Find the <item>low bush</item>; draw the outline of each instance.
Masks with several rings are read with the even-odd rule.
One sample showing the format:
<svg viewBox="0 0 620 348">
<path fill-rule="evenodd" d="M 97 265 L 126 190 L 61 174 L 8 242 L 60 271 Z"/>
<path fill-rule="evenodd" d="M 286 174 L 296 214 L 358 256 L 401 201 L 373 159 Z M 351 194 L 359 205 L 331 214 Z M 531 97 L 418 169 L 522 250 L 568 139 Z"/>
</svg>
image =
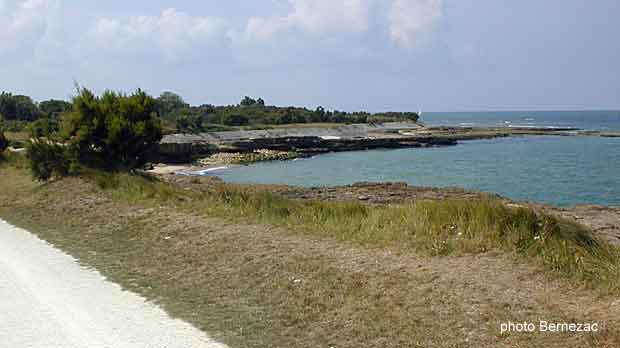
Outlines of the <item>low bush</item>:
<svg viewBox="0 0 620 348">
<path fill-rule="evenodd" d="M 74 174 L 78 171 L 78 166 L 71 149 L 64 145 L 44 140 L 33 140 L 28 146 L 27 156 L 31 172 L 34 178 L 40 181 L 44 181 L 69 175 Z"/>
<path fill-rule="evenodd" d="M 2 154 L 6 149 L 8 147 L 9 143 L 3 132 L 0 129 L 0 156 L 2 156 Z"/>
<path fill-rule="evenodd" d="M 156 113 L 156 101 L 140 89 L 130 95 L 109 91 L 104 92 L 100 97 L 95 95 L 87 89 L 79 89 L 79 93 L 73 100 L 73 111 L 63 116 L 63 128 L 64 134 L 71 148 L 75 150 L 77 160 L 85 166 L 107 170 L 131 170 L 143 166 L 155 151 L 162 136 L 162 127 L 161 122 Z"/>
<path fill-rule="evenodd" d="M 249 124 L 249 118 L 243 115 L 239 114 L 228 114 L 230 115 L 225 115 L 223 118 L 223 124 L 227 126 L 244 126 Z"/>
</svg>

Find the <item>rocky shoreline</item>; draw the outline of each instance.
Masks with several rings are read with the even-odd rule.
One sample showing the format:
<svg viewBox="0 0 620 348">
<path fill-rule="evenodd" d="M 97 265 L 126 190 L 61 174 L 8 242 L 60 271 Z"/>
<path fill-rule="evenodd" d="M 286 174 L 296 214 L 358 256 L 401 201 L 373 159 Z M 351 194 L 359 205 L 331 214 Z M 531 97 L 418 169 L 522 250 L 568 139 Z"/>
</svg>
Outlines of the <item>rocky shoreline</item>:
<svg viewBox="0 0 620 348">
<path fill-rule="evenodd" d="M 189 163 L 198 158 L 203 158 L 220 153 L 255 154 L 261 151 L 294 152 L 298 158 L 331 152 L 358 151 L 376 149 L 389 149 L 446 146 L 456 145 L 460 141 L 487 139 L 512 136 L 541 135 L 568 136 L 602 136 L 607 137 L 620 136 L 620 132 L 606 132 L 584 131 L 573 128 L 534 128 L 512 127 L 489 128 L 445 127 L 428 127 L 415 123 L 402 123 L 370 124 L 356 124 L 341 126 L 315 128 L 311 127 L 297 127 L 269 130 L 257 130 L 188 134 L 176 134 L 166 135 L 159 145 L 159 162 L 178 163 Z M 262 156 L 254 156 L 257 160 L 261 160 Z"/>
</svg>

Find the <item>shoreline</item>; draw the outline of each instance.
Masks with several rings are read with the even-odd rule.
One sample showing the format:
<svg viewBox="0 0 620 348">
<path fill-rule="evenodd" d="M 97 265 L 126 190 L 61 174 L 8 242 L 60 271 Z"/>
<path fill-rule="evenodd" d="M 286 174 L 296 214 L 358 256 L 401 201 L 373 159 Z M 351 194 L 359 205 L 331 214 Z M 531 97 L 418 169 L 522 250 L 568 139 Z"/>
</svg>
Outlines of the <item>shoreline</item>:
<svg viewBox="0 0 620 348">
<path fill-rule="evenodd" d="M 571 127 L 464 127 L 424 126 L 417 123 L 377 124 L 354 124 L 329 128 L 296 127 L 274 130 L 242 131 L 189 134 L 173 134 L 164 136 L 159 145 L 157 160 L 162 163 L 177 164 L 190 164 L 197 158 L 209 158 L 221 154 L 232 154 L 243 157 L 235 164 L 245 164 L 268 160 L 283 160 L 335 152 L 363 151 L 377 149 L 421 148 L 432 147 L 453 146 L 462 141 L 524 136 L 583 136 L 620 137 L 620 131 L 599 131 L 583 130 Z M 275 153 L 262 156 L 264 151 Z"/>
<path fill-rule="evenodd" d="M 225 183 L 216 175 L 201 175 L 197 174 L 265 161 L 289 160 L 336 152 L 363 151 L 374 149 L 388 149 L 455 145 L 462 141 L 524 136 L 585 136 L 618 137 L 620 132 L 584 131 L 571 128 L 529 128 L 509 127 L 500 128 L 448 127 L 419 127 L 404 131 L 380 133 L 369 133 L 367 138 L 355 139 L 337 139 L 326 137 L 319 140 L 320 147 L 298 146 L 317 140 L 312 136 L 296 137 L 247 139 L 242 141 L 225 144 L 218 144 L 215 151 L 207 157 L 194 162 L 159 165 L 148 172 L 186 186 L 185 179 L 171 179 L 171 175 L 178 177 L 193 177 L 187 181 L 217 183 L 234 186 L 241 186 L 261 190 L 270 190 L 286 198 L 301 200 L 338 201 L 353 201 L 372 204 L 397 204 L 408 200 L 423 199 L 435 200 L 445 198 L 465 199 L 483 196 L 492 196 L 501 198 L 507 205 L 525 206 L 541 211 L 546 211 L 585 224 L 608 241 L 620 245 L 620 207 L 585 203 L 571 206 L 556 206 L 548 203 L 515 201 L 494 193 L 486 193 L 454 187 L 443 188 L 410 186 L 405 183 L 356 183 L 346 186 L 298 187 L 281 184 L 274 185 L 262 184 L 241 184 Z M 356 146 L 360 144 L 367 145 L 378 139 L 377 145 L 383 144 L 388 146 Z M 262 151 L 267 151 L 268 156 L 257 156 Z"/>
</svg>

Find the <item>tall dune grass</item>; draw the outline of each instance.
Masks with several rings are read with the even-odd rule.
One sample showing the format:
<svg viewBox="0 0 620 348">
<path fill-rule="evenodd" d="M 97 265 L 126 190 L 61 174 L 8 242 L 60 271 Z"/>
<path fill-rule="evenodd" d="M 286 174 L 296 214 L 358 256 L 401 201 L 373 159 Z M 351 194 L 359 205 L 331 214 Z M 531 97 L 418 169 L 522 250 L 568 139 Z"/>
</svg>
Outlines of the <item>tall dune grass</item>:
<svg viewBox="0 0 620 348">
<path fill-rule="evenodd" d="M 414 202 L 391 206 L 368 205 L 355 202 L 292 201 L 263 191 L 227 185 L 218 185 L 206 192 L 190 191 L 149 177 L 123 174 L 105 174 L 92 172 L 89 176 L 97 184 L 119 198 L 160 203 L 164 201 L 203 214 L 207 214 L 236 221 L 284 226 L 294 231 L 356 243 L 371 247 L 391 247 L 405 252 L 412 251 L 431 257 L 483 253 L 494 249 L 512 253 L 529 262 L 538 263 L 552 273 L 590 285 L 614 291 L 620 290 L 620 250 L 595 238 L 590 230 L 574 222 L 535 212 L 530 208 L 506 206 L 501 200 L 491 198 L 469 201 L 452 199 Z"/>
</svg>

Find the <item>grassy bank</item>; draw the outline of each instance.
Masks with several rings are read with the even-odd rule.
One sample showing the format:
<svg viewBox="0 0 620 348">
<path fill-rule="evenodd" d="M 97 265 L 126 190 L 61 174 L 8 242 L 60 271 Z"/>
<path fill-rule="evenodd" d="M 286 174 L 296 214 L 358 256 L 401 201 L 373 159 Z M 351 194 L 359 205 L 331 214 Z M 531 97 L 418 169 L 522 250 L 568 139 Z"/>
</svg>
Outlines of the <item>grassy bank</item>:
<svg viewBox="0 0 620 348">
<path fill-rule="evenodd" d="M 598 241 L 587 228 L 570 221 L 536 213 L 528 208 L 510 208 L 498 199 L 492 198 L 473 201 L 453 200 L 420 201 L 397 206 L 371 206 L 358 203 L 304 201 L 292 201 L 261 190 L 255 191 L 231 185 L 218 185 L 207 191 L 190 192 L 149 177 L 122 174 L 114 175 L 91 172 L 89 178 L 122 200 L 162 202 L 182 198 L 189 203 L 184 208 L 210 216 L 216 216 L 246 223 L 263 223 L 287 228 L 309 235 L 332 238 L 346 242 L 353 242 L 368 247 L 387 247 L 403 252 L 410 251 L 427 256 L 461 255 L 482 253 L 492 250 L 501 250 L 514 253 L 525 260 L 542 265 L 551 273 L 598 288 L 617 292 L 620 288 L 620 254 L 617 249 Z"/>
<path fill-rule="evenodd" d="M 618 290 L 618 251 L 595 240 L 587 229 L 570 222 L 537 215 L 524 208 L 508 208 L 497 200 L 461 201 L 421 201 L 393 207 L 343 203 L 289 201 L 262 191 L 215 184 L 201 190 L 188 190 L 147 177 L 89 172 L 82 177 L 41 184 L 31 181 L 24 168 L 0 165 L 0 216 L 35 232 L 126 287 L 160 303 L 174 315 L 190 321 L 234 347 L 372 347 L 543 346 L 547 347 L 616 346 L 620 341 L 618 329 L 610 325 L 597 335 L 499 335 L 499 321 L 548 320 L 618 322 L 613 296 Z"/>
</svg>

